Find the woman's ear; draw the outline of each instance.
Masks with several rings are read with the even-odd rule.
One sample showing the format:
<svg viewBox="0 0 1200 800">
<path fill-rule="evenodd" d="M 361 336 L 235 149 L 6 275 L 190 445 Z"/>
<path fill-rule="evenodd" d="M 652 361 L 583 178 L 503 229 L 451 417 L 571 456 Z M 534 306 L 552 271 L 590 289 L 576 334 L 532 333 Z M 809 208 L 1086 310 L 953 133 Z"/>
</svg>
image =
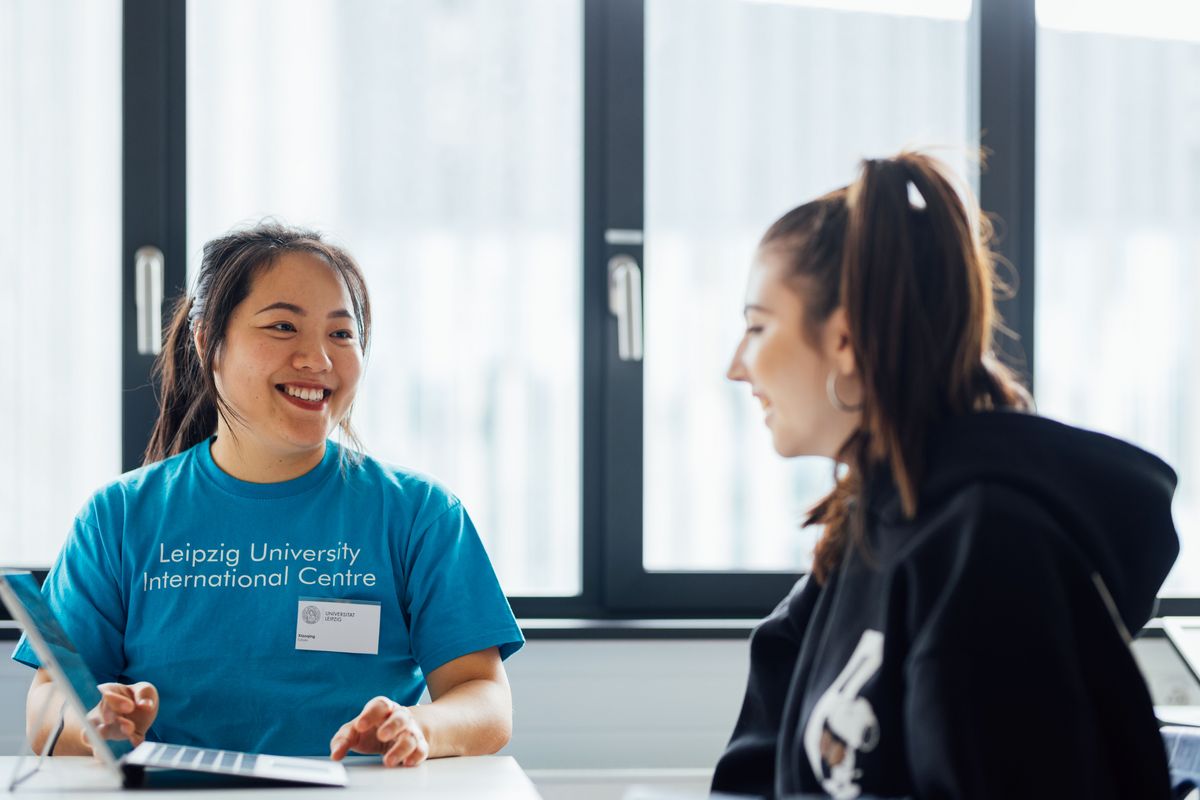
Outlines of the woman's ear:
<svg viewBox="0 0 1200 800">
<path fill-rule="evenodd" d="M 857 366 L 848 318 L 844 307 L 839 306 L 830 315 L 824 327 L 823 340 L 826 358 L 831 362 L 839 374 L 849 376 L 857 373 Z"/>
</svg>

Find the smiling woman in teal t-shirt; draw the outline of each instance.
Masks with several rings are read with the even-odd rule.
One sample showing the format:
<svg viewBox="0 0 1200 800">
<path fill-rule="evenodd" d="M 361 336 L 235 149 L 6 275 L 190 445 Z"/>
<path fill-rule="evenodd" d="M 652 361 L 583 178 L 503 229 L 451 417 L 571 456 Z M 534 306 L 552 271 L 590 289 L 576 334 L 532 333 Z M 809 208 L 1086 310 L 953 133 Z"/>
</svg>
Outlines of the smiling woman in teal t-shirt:
<svg viewBox="0 0 1200 800">
<path fill-rule="evenodd" d="M 387 765 L 415 765 L 428 757 L 496 752 L 511 732 L 511 697 L 502 661 L 524 642 L 472 522 L 458 499 L 428 478 L 388 466 L 327 439 L 337 426 L 354 442 L 349 419 L 370 331 L 369 301 L 360 271 L 348 254 L 311 232 L 270 224 L 232 233 L 207 244 L 195 293 L 180 300 L 161 360 L 162 408 L 143 466 L 96 492 L 81 512 L 42 590 L 101 683 L 102 702 L 89 714 L 105 736 L 139 742 L 145 738 L 255 752 L 342 757 L 349 751 L 381 753 Z M 26 717 L 37 750 L 59 721 L 36 718 L 54 682 L 39 668 L 29 695 Z M 69 719 L 54 751 L 59 754 L 90 752 L 77 723 Z M 13 658 L 36 667 L 37 657 L 23 640 Z M 432 702 L 416 705 L 426 687 Z"/>
</svg>

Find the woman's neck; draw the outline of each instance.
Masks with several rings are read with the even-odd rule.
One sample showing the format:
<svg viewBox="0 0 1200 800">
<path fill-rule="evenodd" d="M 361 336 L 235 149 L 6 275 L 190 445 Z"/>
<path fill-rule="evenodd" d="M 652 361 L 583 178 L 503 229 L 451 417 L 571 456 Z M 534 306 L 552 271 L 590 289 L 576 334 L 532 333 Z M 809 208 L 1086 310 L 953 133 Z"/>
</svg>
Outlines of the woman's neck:
<svg viewBox="0 0 1200 800">
<path fill-rule="evenodd" d="M 237 436 L 221 421 L 218 425 L 216 438 L 212 441 L 210 451 L 214 462 L 225 473 L 240 480 L 253 483 L 277 483 L 300 477 L 315 468 L 325 458 L 326 442 L 310 450 L 283 452 L 264 447 L 252 434 L 243 431 Z"/>
</svg>

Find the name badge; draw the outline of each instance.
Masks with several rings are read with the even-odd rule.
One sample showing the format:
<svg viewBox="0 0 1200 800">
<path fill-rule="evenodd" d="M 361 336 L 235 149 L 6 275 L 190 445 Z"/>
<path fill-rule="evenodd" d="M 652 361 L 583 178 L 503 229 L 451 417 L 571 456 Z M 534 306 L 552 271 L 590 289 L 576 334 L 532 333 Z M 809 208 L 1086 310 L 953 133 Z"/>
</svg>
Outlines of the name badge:
<svg viewBox="0 0 1200 800">
<path fill-rule="evenodd" d="M 300 598 L 298 604 L 296 639 L 295 649 L 304 650 L 376 655 L 378 651 L 381 606 L 378 601 L 355 600 L 335 600 L 327 598 Z"/>
</svg>

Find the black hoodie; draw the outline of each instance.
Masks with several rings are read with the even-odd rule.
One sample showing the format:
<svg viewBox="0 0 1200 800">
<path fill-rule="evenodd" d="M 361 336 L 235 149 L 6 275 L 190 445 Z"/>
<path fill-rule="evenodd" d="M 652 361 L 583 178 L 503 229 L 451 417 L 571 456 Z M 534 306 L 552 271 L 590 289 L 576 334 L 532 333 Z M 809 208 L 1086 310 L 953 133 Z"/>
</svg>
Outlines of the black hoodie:
<svg viewBox="0 0 1200 800">
<path fill-rule="evenodd" d="M 850 799 L 859 796 L 942 798 L 1168 798 L 1167 764 L 1147 689 L 1128 646 L 1125 631 L 1138 631 L 1153 613 L 1156 595 L 1179 550 L 1170 510 L 1176 475 L 1162 460 L 1121 441 L 1023 413 L 991 412 L 957 417 L 938 426 L 930 436 L 916 519 L 905 520 L 891 479 L 867 483 L 867 549 L 852 548 L 823 587 L 804 577 L 751 637 L 751 669 L 744 704 L 732 738 L 714 773 L 713 791 L 776 797 L 809 792 Z"/>
</svg>

